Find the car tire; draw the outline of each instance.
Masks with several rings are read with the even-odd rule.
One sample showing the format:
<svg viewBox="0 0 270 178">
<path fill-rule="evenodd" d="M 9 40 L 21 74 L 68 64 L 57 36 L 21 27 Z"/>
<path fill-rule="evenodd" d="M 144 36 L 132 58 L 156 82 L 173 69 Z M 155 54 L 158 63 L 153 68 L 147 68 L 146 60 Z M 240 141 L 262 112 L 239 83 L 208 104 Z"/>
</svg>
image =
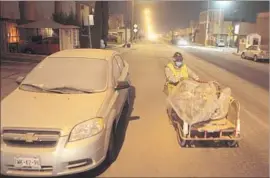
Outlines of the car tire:
<svg viewBox="0 0 270 178">
<path fill-rule="evenodd" d="M 116 147 L 116 136 L 114 130 L 115 132 L 115 128 L 113 127 L 110 135 L 110 139 L 108 149 L 106 158 L 108 163 L 111 164 L 115 161 L 117 156 Z"/>
<path fill-rule="evenodd" d="M 243 59 L 247 59 L 246 58 L 244 51 L 241 55 L 242 60 Z"/>
<path fill-rule="evenodd" d="M 25 53 L 29 54 L 33 54 L 34 53 L 33 50 L 29 49 L 27 49 L 26 48 Z"/>
<path fill-rule="evenodd" d="M 259 61 L 258 60 L 258 59 L 257 55 L 254 55 L 253 60 L 255 62 Z"/>
</svg>

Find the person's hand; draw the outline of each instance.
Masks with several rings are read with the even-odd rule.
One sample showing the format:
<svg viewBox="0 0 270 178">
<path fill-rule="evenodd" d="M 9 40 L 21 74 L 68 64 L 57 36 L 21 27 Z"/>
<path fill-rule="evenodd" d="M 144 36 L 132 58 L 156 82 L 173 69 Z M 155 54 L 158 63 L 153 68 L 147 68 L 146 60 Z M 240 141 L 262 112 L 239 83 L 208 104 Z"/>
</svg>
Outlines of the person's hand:
<svg viewBox="0 0 270 178">
<path fill-rule="evenodd" d="M 200 83 L 208 83 L 208 82 L 198 79 L 196 81 Z"/>
</svg>

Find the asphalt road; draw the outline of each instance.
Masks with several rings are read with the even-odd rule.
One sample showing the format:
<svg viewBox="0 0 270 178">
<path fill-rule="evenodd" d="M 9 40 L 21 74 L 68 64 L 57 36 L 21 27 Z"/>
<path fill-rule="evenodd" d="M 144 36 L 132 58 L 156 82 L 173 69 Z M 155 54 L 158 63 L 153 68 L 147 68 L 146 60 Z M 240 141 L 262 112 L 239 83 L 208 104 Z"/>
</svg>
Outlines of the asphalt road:
<svg viewBox="0 0 270 178">
<path fill-rule="evenodd" d="M 217 65 L 214 61 L 214 56 L 210 59 L 202 57 L 211 55 L 202 53 L 201 59 L 193 55 L 195 52 L 184 50 L 165 44 L 137 44 L 134 49 L 122 55 L 130 65 L 130 70 L 131 80 L 134 87 L 132 91 L 134 98 L 133 109 L 129 117 L 123 118 L 119 132 L 119 136 L 122 140 L 119 144 L 119 154 L 116 161 L 110 166 L 103 165 L 93 171 L 71 177 L 75 178 L 90 177 L 90 175 L 97 175 L 100 177 L 229 177 L 268 177 L 269 165 L 269 153 L 268 99 L 269 97 L 265 82 L 265 67 L 260 67 L 257 65 L 251 65 L 241 61 L 232 63 L 233 59 L 226 58 Z M 239 148 L 233 148 L 219 147 L 209 144 L 192 148 L 180 148 L 177 142 L 176 135 L 172 126 L 169 124 L 165 104 L 165 96 L 162 91 L 165 79 L 164 74 L 164 67 L 174 52 L 179 50 L 183 52 L 185 59 L 185 63 L 199 75 L 204 80 L 215 80 L 219 82 L 223 85 L 231 87 L 234 97 L 241 102 L 241 131 L 243 139 L 241 140 Z M 7 82 L 1 85 L 1 90 L 7 93 L 11 91 L 14 80 L 7 77 L 1 81 Z M 239 70 L 249 69 L 243 77 L 243 72 L 237 73 L 233 70 L 227 70 L 233 64 L 234 69 L 237 63 Z M 261 83 L 256 80 L 251 80 L 250 75 L 255 71 L 255 75 L 264 76 L 263 81 Z M 29 65 L 24 65 L 18 75 L 15 68 L 13 78 L 28 71 Z M 216 60 L 222 60 L 223 56 Z M 216 56 L 220 56 L 212 52 Z"/>
<path fill-rule="evenodd" d="M 241 56 L 236 56 L 231 53 L 216 50 L 211 48 L 197 47 L 187 47 L 185 48 L 181 48 L 184 50 L 203 60 L 208 62 L 216 66 L 224 69 L 231 73 L 240 77 L 263 88 L 268 90 L 269 88 L 269 64 L 265 62 L 258 62 L 256 63 L 251 60 L 241 60 Z"/>
</svg>

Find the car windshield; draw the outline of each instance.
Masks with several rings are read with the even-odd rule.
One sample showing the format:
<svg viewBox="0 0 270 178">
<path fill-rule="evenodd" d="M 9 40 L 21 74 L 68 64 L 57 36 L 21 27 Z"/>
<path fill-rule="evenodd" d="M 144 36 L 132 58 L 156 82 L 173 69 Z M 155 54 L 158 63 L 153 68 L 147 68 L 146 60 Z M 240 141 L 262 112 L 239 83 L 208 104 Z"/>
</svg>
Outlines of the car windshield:
<svg viewBox="0 0 270 178">
<path fill-rule="evenodd" d="M 68 93 L 87 93 L 100 92 L 105 90 L 107 85 L 108 71 L 108 61 L 100 59 L 76 58 L 71 58 L 65 57 L 61 58 L 49 57 L 34 68 L 27 76 L 20 86 L 20 89 L 29 91 L 42 92 Z"/>
</svg>

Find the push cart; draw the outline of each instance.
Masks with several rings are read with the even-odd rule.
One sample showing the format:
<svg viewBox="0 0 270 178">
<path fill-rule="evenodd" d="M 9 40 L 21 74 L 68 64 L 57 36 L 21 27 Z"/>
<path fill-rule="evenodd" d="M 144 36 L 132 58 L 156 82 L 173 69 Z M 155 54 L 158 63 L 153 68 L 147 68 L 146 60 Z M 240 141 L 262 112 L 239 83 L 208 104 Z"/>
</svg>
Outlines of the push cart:
<svg viewBox="0 0 270 178">
<path fill-rule="evenodd" d="M 227 114 L 223 119 L 215 120 L 211 120 L 204 122 L 197 123 L 192 125 L 189 125 L 180 118 L 175 111 L 169 104 L 167 107 L 167 112 L 171 123 L 174 127 L 176 131 L 178 141 L 181 147 L 189 147 L 191 144 L 191 142 L 198 141 L 221 141 L 226 143 L 230 147 L 237 147 L 240 139 L 240 116 L 239 118 L 240 110 L 240 104 L 238 101 L 231 97 L 230 100 L 229 110 Z"/>
</svg>

